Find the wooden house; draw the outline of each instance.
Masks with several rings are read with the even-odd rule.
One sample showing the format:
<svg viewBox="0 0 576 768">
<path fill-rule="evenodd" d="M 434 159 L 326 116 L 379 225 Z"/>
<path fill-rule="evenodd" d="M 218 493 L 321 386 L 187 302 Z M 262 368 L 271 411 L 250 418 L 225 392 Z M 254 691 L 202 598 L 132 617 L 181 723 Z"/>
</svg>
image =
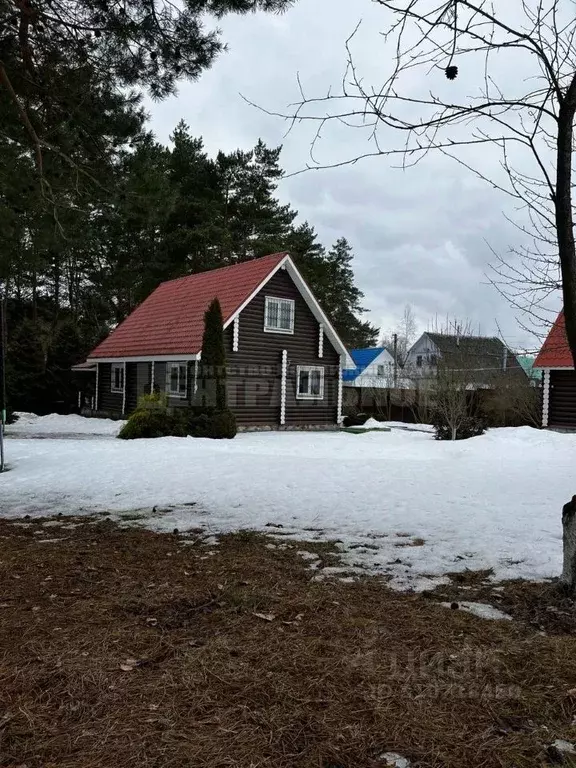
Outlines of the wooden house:
<svg viewBox="0 0 576 768">
<path fill-rule="evenodd" d="M 226 345 L 228 402 L 242 428 L 326 428 L 337 424 L 342 417 L 342 369 L 351 366 L 346 349 L 288 254 L 279 253 L 206 272 L 183 277 L 163 283 L 92 351 L 87 362 L 93 366 L 96 381 L 90 410 L 94 415 L 125 416 L 134 409 L 140 395 L 156 390 L 166 393 L 173 408 L 200 405 L 202 396 L 199 373 L 205 310 L 216 296 L 223 312 Z"/>
</svg>

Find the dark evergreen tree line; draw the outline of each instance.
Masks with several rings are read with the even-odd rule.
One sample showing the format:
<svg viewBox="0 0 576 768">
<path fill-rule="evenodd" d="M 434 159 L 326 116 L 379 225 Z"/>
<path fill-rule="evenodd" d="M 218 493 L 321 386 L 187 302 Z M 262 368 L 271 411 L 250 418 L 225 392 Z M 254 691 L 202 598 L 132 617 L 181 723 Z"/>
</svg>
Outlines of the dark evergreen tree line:
<svg viewBox="0 0 576 768">
<path fill-rule="evenodd" d="M 344 341 L 351 346 L 373 345 L 378 330 L 362 319 L 362 294 L 354 282 L 351 247 L 343 237 L 327 250 L 319 241 L 310 223 L 297 223 L 297 212 L 277 200 L 277 185 L 282 176 L 279 148 L 269 148 L 259 140 L 253 150 L 207 155 L 201 139 L 192 136 L 184 122 L 175 129 L 170 147 L 161 146 L 147 132 L 137 100 L 110 101 L 107 144 L 104 155 L 82 157 L 83 168 L 93 165 L 94 183 L 89 183 L 67 161 L 57 157 L 45 170 L 52 194 L 58 193 L 63 205 L 50 206 L 35 183 L 36 171 L 32 157 L 12 152 L 10 143 L 0 144 L 0 178 L 5 177 L 0 192 L 0 223 L 6 236 L 0 241 L 0 280 L 6 285 L 8 329 L 8 394 L 14 408 L 43 411 L 74 406 L 74 386 L 69 367 L 82 359 L 98 341 L 164 280 L 285 250 L 290 252 Z"/>
</svg>

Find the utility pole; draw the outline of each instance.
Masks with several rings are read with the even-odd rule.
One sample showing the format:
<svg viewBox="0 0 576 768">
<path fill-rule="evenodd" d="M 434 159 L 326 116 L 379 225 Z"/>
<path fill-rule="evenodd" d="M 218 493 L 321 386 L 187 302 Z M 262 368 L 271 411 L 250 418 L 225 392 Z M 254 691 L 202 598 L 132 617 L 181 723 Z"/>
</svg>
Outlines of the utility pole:
<svg viewBox="0 0 576 768">
<path fill-rule="evenodd" d="M 5 296 L 0 292 L 0 473 L 5 470 L 4 433 L 7 413 L 6 392 L 6 345 L 7 341 L 6 324 L 6 315 Z"/>
<path fill-rule="evenodd" d="M 393 344 L 394 362 L 393 377 L 394 389 L 398 388 L 397 387 L 398 369 L 398 334 L 394 332 L 393 337 Z"/>
</svg>

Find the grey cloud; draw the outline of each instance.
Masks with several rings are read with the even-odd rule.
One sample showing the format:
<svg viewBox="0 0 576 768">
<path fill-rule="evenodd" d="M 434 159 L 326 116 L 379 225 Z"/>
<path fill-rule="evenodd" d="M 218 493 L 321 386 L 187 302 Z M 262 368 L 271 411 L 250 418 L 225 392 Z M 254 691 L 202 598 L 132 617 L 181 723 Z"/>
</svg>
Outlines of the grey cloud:
<svg viewBox="0 0 576 768">
<path fill-rule="evenodd" d="M 518 239 L 518 232 L 504 219 L 503 212 L 513 213 L 509 200 L 448 158 L 432 154 L 415 167 L 400 171 L 386 158 L 369 159 L 349 167 L 306 173 L 285 179 L 280 186 L 280 197 L 299 211 L 300 219 L 310 221 L 327 247 L 340 236 L 347 236 L 355 251 L 355 272 L 373 323 L 388 326 L 400 318 L 405 303 L 412 303 L 422 330 L 434 316 L 457 315 L 481 325 L 485 333 L 496 333 L 498 323 L 512 343 L 534 344 L 519 328 L 507 303 L 486 281 L 485 273 L 492 257 L 485 240 L 501 253 Z M 203 136 L 208 151 L 252 147 L 260 136 L 270 145 L 283 144 L 283 167 L 292 172 L 305 167 L 316 126 L 309 124 L 296 125 L 286 136 L 287 124 L 245 103 L 239 93 L 272 110 L 281 110 L 298 98 L 297 71 L 308 93 L 323 94 L 330 85 L 338 87 L 345 64 L 344 42 L 361 15 L 365 18 L 357 47 L 362 64 L 374 79 L 389 66 L 377 31 L 386 25 L 380 7 L 367 1 L 351 3 L 347 0 L 300 0 L 292 10 L 280 17 L 263 15 L 225 19 L 222 28 L 230 49 L 198 83 L 183 85 L 177 97 L 149 106 L 154 131 L 164 141 L 182 117 L 196 134 Z M 328 163 L 365 151 L 365 134 L 341 126 L 324 130 L 317 154 Z M 496 167 L 497 157 L 474 149 L 469 156 L 472 161 Z"/>
</svg>

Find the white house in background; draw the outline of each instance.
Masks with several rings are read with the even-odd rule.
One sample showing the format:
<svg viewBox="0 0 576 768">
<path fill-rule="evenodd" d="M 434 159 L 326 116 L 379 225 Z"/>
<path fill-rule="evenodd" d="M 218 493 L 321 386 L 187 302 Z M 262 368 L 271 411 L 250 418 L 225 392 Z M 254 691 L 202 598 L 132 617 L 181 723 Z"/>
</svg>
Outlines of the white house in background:
<svg viewBox="0 0 576 768">
<path fill-rule="evenodd" d="M 394 360 L 391 354 L 383 347 L 376 348 L 354 349 L 349 352 L 355 365 L 352 369 L 343 369 L 343 386 L 348 387 L 366 389 L 388 389 L 394 387 Z"/>
<path fill-rule="evenodd" d="M 468 388 L 473 389 L 491 388 L 496 377 L 507 376 L 518 376 L 524 379 L 526 375 L 515 355 L 499 338 L 463 335 L 455 335 L 426 332 L 409 349 L 403 375 L 410 377 L 415 383 L 434 378 L 440 361 L 455 368 L 466 371 L 468 378 Z"/>
</svg>

